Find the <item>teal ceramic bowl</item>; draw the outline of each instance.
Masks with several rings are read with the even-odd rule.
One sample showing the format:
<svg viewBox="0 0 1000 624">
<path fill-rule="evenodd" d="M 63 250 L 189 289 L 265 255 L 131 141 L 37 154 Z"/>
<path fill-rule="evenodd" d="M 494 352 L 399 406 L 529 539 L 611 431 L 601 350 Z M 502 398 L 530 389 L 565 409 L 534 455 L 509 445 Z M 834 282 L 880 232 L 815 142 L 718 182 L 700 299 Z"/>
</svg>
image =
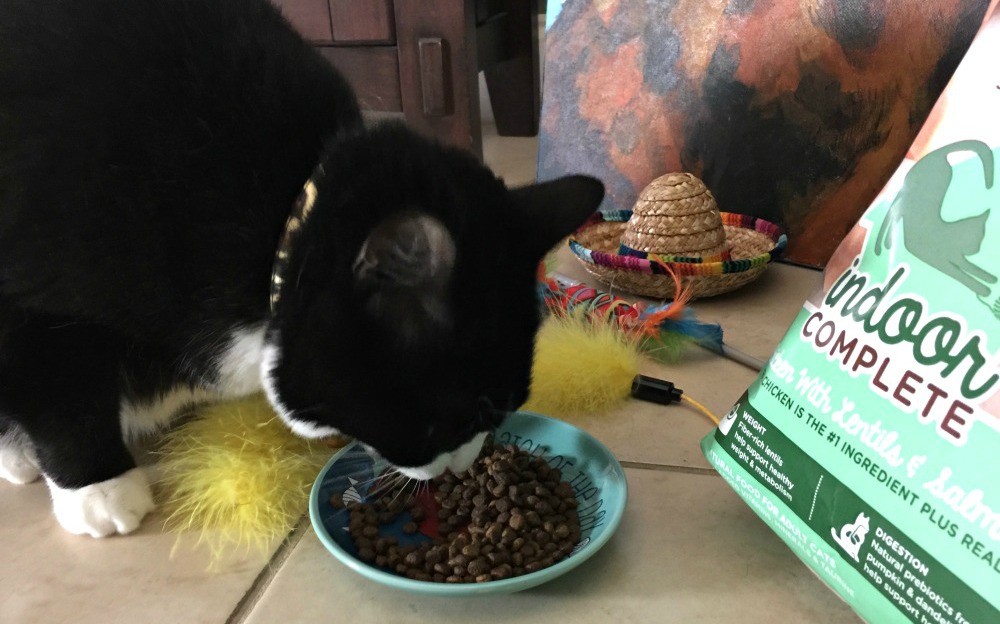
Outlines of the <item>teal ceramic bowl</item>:
<svg viewBox="0 0 1000 624">
<path fill-rule="evenodd" d="M 587 433 L 565 422 L 527 412 L 518 412 L 510 415 L 495 434 L 497 444 L 513 444 L 542 457 L 551 465 L 560 469 L 564 480 L 569 481 L 576 491 L 582 534 L 580 542 L 567 558 L 550 567 L 517 577 L 480 583 L 452 584 L 412 580 L 360 560 L 352 539 L 346 530 L 349 513 L 344 509 L 334 508 L 329 499 L 340 495 L 346 500 L 364 501 L 369 487 L 387 467 L 383 461 L 374 459 L 354 442 L 336 454 L 321 471 L 311 491 L 310 514 L 312 524 L 322 543 L 338 560 L 362 576 L 392 587 L 421 594 L 441 596 L 474 596 L 515 592 L 533 587 L 558 577 L 577 567 L 597 552 L 611 537 L 620 523 L 627 499 L 626 479 L 620 464 L 605 446 Z M 430 537 L 421 534 L 407 535 L 402 532 L 402 525 L 409 520 L 405 512 L 393 525 L 380 527 L 382 534 L 395 536 L 401 544 L 429 541 Z"/>
</svg>

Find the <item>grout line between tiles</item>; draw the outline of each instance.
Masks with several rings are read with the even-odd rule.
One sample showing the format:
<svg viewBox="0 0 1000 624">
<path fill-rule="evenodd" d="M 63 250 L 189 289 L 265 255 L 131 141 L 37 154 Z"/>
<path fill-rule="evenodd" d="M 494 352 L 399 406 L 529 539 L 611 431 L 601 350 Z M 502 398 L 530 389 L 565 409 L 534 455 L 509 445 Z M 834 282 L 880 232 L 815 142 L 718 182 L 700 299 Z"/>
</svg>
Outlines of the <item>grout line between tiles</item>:
<svg viewBox="0 0 1000 624">
<path fill-rule="evenodd" d="M 273 555 L 254 580 L 251 585 L 226 620 L 225 624 L 242 624 L 252 612 L 278 572 L 283 566 L 305 534 L 309 524 L 307 513 L 299 521 L 278 547 Z"/>
<path fill-rule="evenodd" d="M 621 467 L 626 468 L 666 472 L 675 472 L 687 474 L 693 474 L 705 476 L 718 476 L 717 470 L 710 468 L 687 466 L 655 464 L 651 463 L 630 461 L 620 461 Z"/>
</svg>

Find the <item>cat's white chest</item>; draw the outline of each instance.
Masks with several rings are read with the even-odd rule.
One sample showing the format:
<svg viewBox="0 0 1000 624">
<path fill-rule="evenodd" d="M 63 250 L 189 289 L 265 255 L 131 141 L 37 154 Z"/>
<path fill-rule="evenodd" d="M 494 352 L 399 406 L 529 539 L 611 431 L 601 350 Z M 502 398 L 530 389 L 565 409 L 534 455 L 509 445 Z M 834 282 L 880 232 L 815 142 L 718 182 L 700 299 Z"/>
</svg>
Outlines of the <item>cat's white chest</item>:
<svg viewBox="0 0 1000 624">
<path fill-rule="evenodd" d="M 227 345 L 221 352 L 216 361 L 217 381 L 210 389 L 228 399 L 247 395 L 261 390 L 261 364 L 263 356 L 266 325 L 262 323 L 249 328 L 238 328 L 232 331 Z"/>
<path fill-rule="evenodd" d="M 231 332 L 226 343 L 215 360 L 216 380 L 205 387 L 176 386 L 166 393 L 148 401 L 139 401 L 127 398 L 122 399 L 120 408 L 121 426 L 126 438 L 133 439 L 161 430 L 186 409 L 196 404 L 245 396 L 261 390 L 261 364 L 263 353 L 265 326 L 261 324 L 250 328 L 237 328 Z"/>
</svg>

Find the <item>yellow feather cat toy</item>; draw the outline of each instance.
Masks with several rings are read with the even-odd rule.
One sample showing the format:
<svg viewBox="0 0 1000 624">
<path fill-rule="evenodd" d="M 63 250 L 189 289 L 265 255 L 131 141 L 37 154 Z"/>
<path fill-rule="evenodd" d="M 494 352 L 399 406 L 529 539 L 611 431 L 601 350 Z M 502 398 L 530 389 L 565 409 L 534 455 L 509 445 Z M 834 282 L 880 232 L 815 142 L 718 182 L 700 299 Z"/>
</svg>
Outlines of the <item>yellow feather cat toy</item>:
<svg viewBox="0 0 1000 624">
<path fill-rule="evenodd" d="M 206 546 L 215 562 L 230 548 L 244 547 L 262 552 L 291 531 L 307 509 L 309 491 L 316 476 L 333 451 L 330 446 L 321 442 L 304 440 L 292 434 L 271 409 L 263 395 L 242 400 L 199 407 L 195 416 L 167 434 L 159 453 L 168 529 L 184 534 L 195 533 L 199 544 Z M 578 315 L 548 317 L 538 334 L 530 398 L 524 409 L 566 419 L 577 415 L 607 412 L 626 400 L 641 357 L 636 341 L 610 324 L 595 323 Z"/>
</svg>

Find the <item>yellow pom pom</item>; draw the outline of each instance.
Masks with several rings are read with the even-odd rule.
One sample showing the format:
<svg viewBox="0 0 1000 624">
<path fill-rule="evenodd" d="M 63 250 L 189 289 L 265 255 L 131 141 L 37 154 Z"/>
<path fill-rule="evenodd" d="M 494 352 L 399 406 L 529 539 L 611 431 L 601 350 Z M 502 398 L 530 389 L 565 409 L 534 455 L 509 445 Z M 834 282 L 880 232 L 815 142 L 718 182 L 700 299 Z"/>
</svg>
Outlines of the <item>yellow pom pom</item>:
<svg viewBox="0 0 1000 624">
<path fill-rule="evenodd" d="M 637 373 L 641 355 L 637 343 L 610 323 L 595 323 L 578 315 L 549 317 L 543 325 L 537 337 L 529 400 L 523 409 L 566 419 L 572 416 L 605 412 L 617 406 L 628 398 L 632 381 Z"/>
<path fill-rule="evenodd" d="M 215 562 L 228 547 L 247 547 L 265 551 L 274 539 L 283 537 L 293 528 L 307 508 L 309 490 L 320 469 L 331 454 L 331 449 L 322 443 L 296 437 L 275 414 L 262 395 L 243 400 L 209 405 L 199 408 L 196 416 L 167 434 L 162 446 L 159 464 L 163 472 L 162 484 L 169 498 L 164 505 L 168 517 L 167 526 L 171 531 L 199 531 L 198 542 L 207 545 Z"/>
</svg>

